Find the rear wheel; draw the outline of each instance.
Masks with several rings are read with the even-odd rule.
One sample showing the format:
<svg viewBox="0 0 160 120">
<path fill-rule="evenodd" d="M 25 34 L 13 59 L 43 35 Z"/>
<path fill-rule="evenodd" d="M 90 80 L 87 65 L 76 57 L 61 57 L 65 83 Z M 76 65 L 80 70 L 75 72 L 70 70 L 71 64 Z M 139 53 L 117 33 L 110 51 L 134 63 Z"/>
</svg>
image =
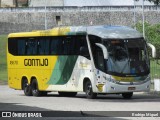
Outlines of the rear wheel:
<svg viewBox="0 0 160 120">
<path fill-rule="evenodd" d="M 126 99 L 131 99 L 133 95 L 133 92 L 128 92 L 130 93 L 122 93 L 123 98 Z"/>
<path fill-rule="evenodd" d="M 85 84 L 85 90 L 86 96 L 88 99 L 92 99 L 96 98 L 97 94 L 98 93 L 94 93 L 92 89 L 92 86 L 90 81 L 87 81 Z"/>
<path fill-rule="evenodd" d="M 73 97 L 77 95 L 77 92 L 58 92 L 60 96 L 69 97 Z"/>
<path fill-rule="evenodd" d="M 39 92 L 37 80 L 35 79 L 33 79 L 31 85 L 32 89 L 32 93 L 34 97 L 35 95 L 37 97 L 43 95 L 43 93 L 44 92 L 40 91 Z"/>
<path fill-rule="evenodd" d="M 32 96 L 32 91 L 31 87 L 28 83 L 27 79 L 24 79 L 23 81 L 22 88 L 24 92 L 25 95 L 28 96 Z"/>
</svg>

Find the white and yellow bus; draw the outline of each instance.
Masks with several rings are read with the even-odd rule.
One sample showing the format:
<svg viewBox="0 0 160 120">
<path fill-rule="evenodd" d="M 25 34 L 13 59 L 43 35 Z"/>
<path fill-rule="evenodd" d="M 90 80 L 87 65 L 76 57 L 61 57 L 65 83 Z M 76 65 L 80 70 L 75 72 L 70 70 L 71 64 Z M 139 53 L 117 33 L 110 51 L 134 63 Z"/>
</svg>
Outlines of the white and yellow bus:
<svg viewBox="0 0 160 120">
<path fill-rule="evenodd" d="M 149 59 L 147 51 L 147 44 L 143 37 L 141 33 L 140 33 L 134 29 L 124 26 L 80 26 L 78 27 L 60 27 L 54 28 L 50 30 L 29 32 L 13 33 L 9 34 L 8 39 L 8 49 L 7 53 L 8 73 L 8 81 L 9 87 L 20 90 L 24 90 L 24 94 L 27 96 L 36 96 L 45 95 L 51 91 L 57 91 L 60 95 L 67 96 L 75 96 L 79 92 L 85 92 L 87 98 L 95 98 L 99 94 L 116 93 L 121 94 L 125 98 L 131 98 L 134 92 L 149 91 L 150 87 L 150 68 Z M 153 57 L 155 57 L 155 50 L 154 45 L 148 44 L 152 49 Z"/>
</svg>

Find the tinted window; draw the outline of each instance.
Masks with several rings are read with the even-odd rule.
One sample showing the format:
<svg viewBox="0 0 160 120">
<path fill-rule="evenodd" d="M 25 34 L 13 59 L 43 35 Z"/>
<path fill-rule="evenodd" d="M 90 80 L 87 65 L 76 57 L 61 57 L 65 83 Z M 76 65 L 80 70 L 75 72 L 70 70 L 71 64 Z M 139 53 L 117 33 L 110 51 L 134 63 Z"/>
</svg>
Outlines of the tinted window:
<svg viewBox="0 0 160 120">
<path fill-rule="evenodd" d="M 51 51 L 51 55 L 63 55 L 64 53 L 63 40 L 61 37 L 53 37 L 51 40 L 51 45 L 50 49 Z"/>
<path fill-rule="evenodd" d="M 37 41 L 35 38 L 29 38 L 26 43 L 26 47 L 27 53 L 25 54 L 30 55 L 37 55 L 37 44 L 38 46 Z"/>
<path fill-rule="evenodd" d="M 40 37 L 22 38 L 13 38 L 9 39 L 8 48 L 9 48 L 9 52 L 14 55 L 80 55 L 84 56 L 88 58 L 90 58 L 89 55 L 88 47 L 86 39 L 86 36 L 62 36 L 60 37 Z M 83 55 L 80 50 L 81 48 L 85 48 L 85 54 Z"/>
<path fill-rule="evenodd" d="M 38 54 L 41 55 L 48 55 L 49 53 L 49 45 L 50 39 L 48 38 L 39 38 L 38 41 Z"/>
<path fill-rule="evenodd" d="M 8 47 L 9 53 L 11 53 L 13 55 L 17 55 L 18 54 L 17 51 L 17 41 L 16 40 L 12 38 L 13 39 L 9 38 L 8 41 Z"/>
<path fill-rule="evenodd" d="M 94 61 L 96 68 L 100 69 L 100 70 L 104 71 L 105 67 L 104 68 L 105 63 L 104 65 L 103 51 L 95 44 L 98 43 L 102 43 L 102 42 L 101 38 L 100 38 L 96 36 L 89 36 L 89 38 L 91 45 L 92 52 Z"/>
<path fill-rule="evenodd" d="M 23 40 L 18 40 L 18 55 L 25 55 L 26 48 L 26 44 L 25 39 L 21 39 Z"/>
</svg>

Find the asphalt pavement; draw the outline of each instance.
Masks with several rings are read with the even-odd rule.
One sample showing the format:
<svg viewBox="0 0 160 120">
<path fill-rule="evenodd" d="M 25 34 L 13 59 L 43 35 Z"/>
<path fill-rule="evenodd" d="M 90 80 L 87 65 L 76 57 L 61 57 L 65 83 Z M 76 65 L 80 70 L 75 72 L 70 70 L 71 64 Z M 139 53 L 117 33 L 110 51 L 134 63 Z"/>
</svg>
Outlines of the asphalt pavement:
<svg viewBox="0 0 160 120">
<path fill-rule="evenodd" d="M 139 93 L 134 93 L 133 98 L 131 99 L 123 99 L 121 95 L 100 95 L 95 99 L 86 99 L 85 95 L 84 93 L 80 93 L 75 97 L 60 97 L 57 92 L 52 92 L 47 95 L 48 96 L 39 97 L 35 97 L 31 96 L 29 97 L 24 95 L 23 91 L 19 90 L 15 90 L 10 88 L 6 85 L 0 85 L 0 111 L 3 112 L 12 112 L 13 117 L 16 117 L 11 119 L 21 119 L 22 118 L 17 118 L 16 114 L 17 113 L 22 114 L 23 112 L 26 116 L 27 115 L 33 112 L 34 113 L 38 113 L 38 112 L 42 114 L 42 118 L 44 116 L 49 116 L 45 118 L 45 120 L 50 119 L 51 119 L 52 116 L 54 119 L 86 119 L 90 120 L 91 119 L 95 120 L 100 119 L 111 119 L 116 120 L 137 119 L 137 117 L 134 117 L 129 114 L 133 114 L 138 116 L 138 118 L 144 118 L 149 120 L 152 119 L 157 119 L 156 112 L 160 117 L 160 96 L 155 94 Z M 142 115 L 147 113 L 143 111 L 148 111 L 148 115 L 151 114 L 155 115 L 155 117 L 147 117 Z M 140 112 L 139 115 L 136 111 Z M 9 119 L 11 118 L 2 118 L 5 119 Z M 27 119 L 28 118 L 23 118 L 23 120 Z M 33 118 L 36 119 L 41 119 L 39 118 Z"/>
</svg>

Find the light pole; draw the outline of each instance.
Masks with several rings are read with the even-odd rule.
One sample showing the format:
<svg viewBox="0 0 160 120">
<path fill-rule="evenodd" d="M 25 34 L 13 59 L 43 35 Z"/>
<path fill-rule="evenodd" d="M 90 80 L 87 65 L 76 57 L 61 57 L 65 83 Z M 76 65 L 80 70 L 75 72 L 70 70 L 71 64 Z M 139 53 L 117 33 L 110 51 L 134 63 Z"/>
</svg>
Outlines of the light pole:
<svg viewBox="0 0 160 120">
<path fill-rule="evenodd" d="M 45 30 L 47 30 L 47 21 L 46 8 L 46 4 L 47 4 L 46 0 L 45 1 Z"/>
<path fill-rule="evenodd" d="M 135 0 L 134 1 L 134 27 L 136 30 L 136 13 L 135 12 L 136 8 L 135 4 Z"/>
<path fill-rule="evenodd" d="M 142 13 L 143 25 L 143 36 L 145 39 L 145 22 L 144 9 L 144 0 L 142 0 Z"/>
</svg>

